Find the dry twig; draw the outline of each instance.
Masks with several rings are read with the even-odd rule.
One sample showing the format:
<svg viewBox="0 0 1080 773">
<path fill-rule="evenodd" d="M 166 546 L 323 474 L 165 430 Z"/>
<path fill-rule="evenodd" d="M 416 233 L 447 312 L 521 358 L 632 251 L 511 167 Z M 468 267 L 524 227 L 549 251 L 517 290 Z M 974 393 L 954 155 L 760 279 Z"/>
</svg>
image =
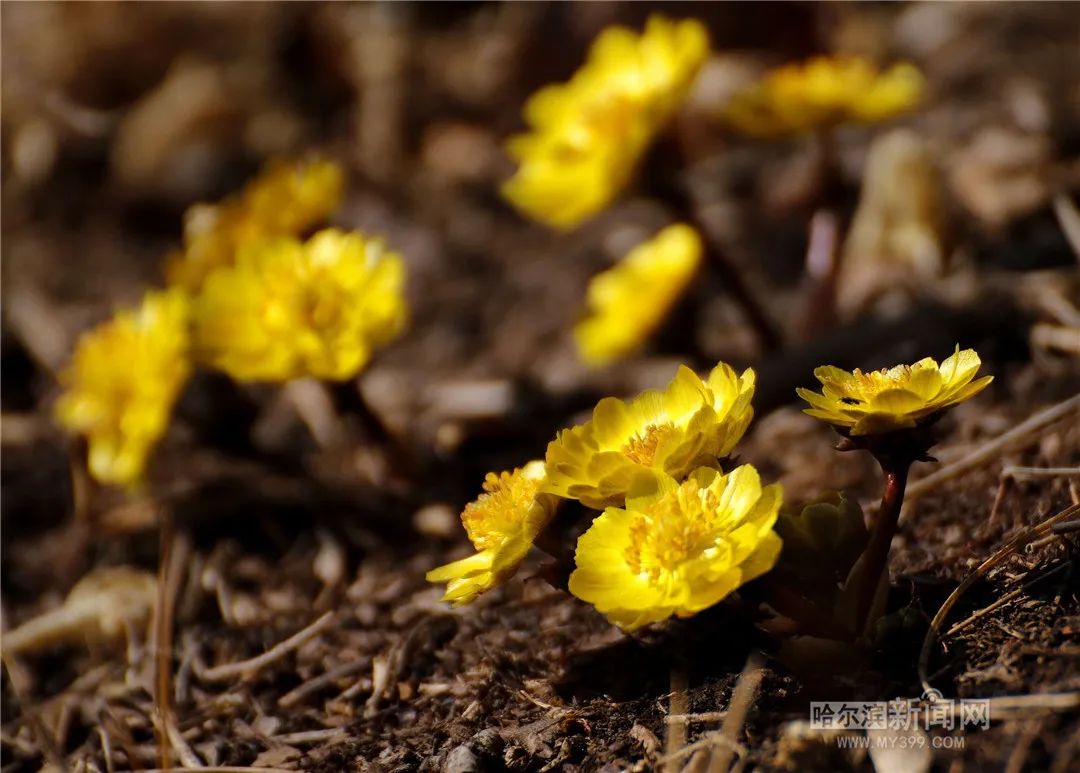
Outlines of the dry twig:
<svg viewBox="0 0 1080 773">
<path fill-rule="evenodd" d="M 685 659 L 679 652 L 675 657 L 670 670 L 670 687 L 669 720 L 666 724 L 665 737 L 665 751 L 666 769 L 671 773 L 677 773 L 680 768 L 678 762 L 681 758 L 680 752 L 687 747 L 687 730 L 688 726 L 686 721 L 672 721 L 671 718 L 677 716 L 685 716 L 689 707 L 689 703 L 687 691 L 688 683 Z"/>
<path fill-rule="evenodd" d="M 1061 420 L 1080 409 L 1080 394 L 1074 396 L 1038 412 L 1020 424 L 984 444 L 965 456 L 930 475 L 912 483 L 907 488 L 905 500 L 907 504 L 935 489 L 945 482 L 962 475 L 996 458 L 1005 449 L 1023 443 L 1030 443 L 1036 439 L 1040 430 Z"/>
<path fill-rule="evenodd" d="M 331 685 L 339 679 L 349 676 L 368 667 L 369 661 L 364 659 L 349 662 L 331 670 L 323 673 L 304 682 L 278 699 L 278 705 L 283 708 L 291 708 L 320 690 Z"/>
<path fill-rule="evenodd" d="M 1024 479 L 1052 478 L 1061 477 L 1080 477 L 1080 467 L 1054 467 L 1044 468 L 1020 466 L 1007 466 L 1002 470 L 1002 475 L 1008 477 L 1019 480 Z"/>
<path fill-rule="evenodd" d="M 196 662 L 194 668 L 195 675 L 203 682 L 223 682 L 254 672 L 284 657 L 321 633 L 333 622 L 334 611 L 328 611 L 313 622 L 290 637 L 272 647 L 262 654 L 249 659 L 221 665 L 210 668 L 205 668 Z"/>
<path fill-rule="evenodd" d="M 161 543 L 156 603 L 154 608 L 153 643 L 155 671 L 154 690 L 155 732 L 158 742 L 160 767 L 167 769 L 172 766 L 172 752 L 175 748 L 185 767 L 201 767 L 201 763 L 182 739 L 176 725 L 172 710 L 171 693 L 174 617 L 175 602 L 190 552 L 190 542 L 184 534 L 176 531 L 171 513 L 164 509 L 160 515 Z"/>
<path fill-rule="evenodd" d="M 678 770 L 677 762 L 701 750 L 713 748 L 719 745 L 729 746 L 738 757 L 744 757 L 748 751 L 739 744 L 734 744 L 724 737 L 720 731 L 706 733 L 700 740 L 685 746 L 671 754 L 667 754 L 656 761 L 657 767 L 668 766 L 673 766 Z"/>
<path fill-rule="evenodd" d="M 721 736 L 728 742 L 712 753 L 708 768 L 709 773 L 726 773 L 730 767 L 733 754 L 738 745 L 738 738 L 742 731 L 749 711 L 754 702 L 764 676 L 764 659 L 759 652 L 755 651 L 750 654 L 734 688 L 727 712 L 721 728 Z"/>
<path fill-rule="evenodd" d="M 1065 236 L 1078 260 L 1080 260 L 1080 214 L 1076 206 L 1066 194 L 1062 193 L 1055 196 L 1053 203 L 1054 212 Z"/>
<path fill-rule="evenodd" d="M 1002 596 L 989 605 L 973 613 L 968 617 L 952 626 L 944 635 L 949 638 L 981 618 L 1001 608 L 1024 593 L 1035 583 L 1059 573 L 1069 567 L 1069 563 L 1063 563 L 1025 583 L 1020 587 Z"/>
<path fill-rule="evenodd" d="M 1037 525 L 1027 528 L 988 558 L 967 577 L 960 584 L 948 597 L 935 615 L 924 639 L 918 662 L 918 673 L 923 689 L 927 691 L 931 690 L 928 674 L 928 666 L 931 648 L 939 633 L 943 622 L 957 601 L 967 590 L 992 569 L 999 565 L 1012 553 L 1026 544 L 1049 533 L 1055 524 L 1068 519 L 1080 512 L 1080 505 L 1073 505 Z"/>
</svg>

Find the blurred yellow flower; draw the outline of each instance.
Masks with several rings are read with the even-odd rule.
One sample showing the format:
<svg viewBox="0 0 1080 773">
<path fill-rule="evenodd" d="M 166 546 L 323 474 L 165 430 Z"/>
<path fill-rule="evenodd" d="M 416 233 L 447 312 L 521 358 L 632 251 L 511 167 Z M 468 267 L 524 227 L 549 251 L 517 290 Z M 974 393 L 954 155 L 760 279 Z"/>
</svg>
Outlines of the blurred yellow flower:
<svg viewBox="0 0 1080 773">
<path fill-rule="evenodd" d="M 874 435 L 915 426 L 925 419 L 980 392 L 993 380 L 991 375 L 972 381 L 981 365 L 980 357 L 971 349 L 960 351 L 957 345 L 956 352 L 939 365 L 933 358 L 925 358 L 910 366 L 906 365 L 865 373 L 857 369 L 851 372 L 830 366 L 818 367 L 814 373 L 823 386 L 821 394 L 802 388 L 797 390 L 798 395 L 812 406 L 803 412 L 844 429 L 851 435 Z"/>
<path fill-rule="evenodd" d="M 547 86 L 534 94 L 525 105 L 524 116 L 530 132 L 510 139 L 506 147 L 520 167 L 502 189 L 503 195 L 527 216 L 555 228 L 569 229 L 606 207 L 629 182 L 642 155 L 657 134 L 676 113 L 710 50 L 706 28 L 695 20 L 672 21 L 656 15 L 648 20 L 643 35 L 621 26 L 606 28 L 593 43 L 585 63 L 566 83 Z"/>
<path fill-rule="evenodd" d="M 587 298 L 589 314 L 574 327 L 574 336 L 582 359 L 596 367 L 627 355 L 642 344 L 661 323 L 693 277 L 700 263 L 703 250 L 701 239 L 692 227 L 681 223 L 665 228 L 650 240 L 637 246 L 616 266 L 594 277 L 589 284 Z"/>
<path fill-rule="evenodd" d="M 184 249 L 169 256 L 166 262 L 166 273 L 169 284 L 195 291 L 200 287 L 206 276 L 215 267 L 233 264 L 239 249 L 245 245 L 264 238 L 279 236 L 297 236 L 323 221 L 339 206 L 343 192 L 344 178 L 341 169 L 331 161 L 315 160 L 272 163 L 240 193 L 217 204 L 197 204 L 187 210 L 184 225 Z"/>
<path fill-rule="evenodd" d="M 463 524 L 477 552 L 471 556 L 429 571 L 425 577 L 429 582 L 448 583 L 443 599 L 457 606 L 471 602 L 479 595 L 512 577 L 531 548 L 533 541 L 551 518 L 555 510 L 557 498 L 539 492 L 546 476 L 543 461 L 534 461 L 510 472 L 488 474 L 483 485 L 485 493 L 465 508 L 461 516 Z"/>
<path fill-rule="evenodd" d="M 303 243 L 291 237 L 245 245 L 239 252 L 235 264 L 216 268 L 209 274 L 193 304 L 194 347 L 197 358 L 241 381 L 283 381 L 307 376 L 335 380 L 349 379 L 365 366 L 374 348 L 398 336 L 406 321 L 407 309 L 403 293 L 405 266 L 400 256 L 387 250 L 383 241 L 327 228 Z"/>
<path fill-rule="evenodd" d="M 167 429 L 172 407 L 190 372 L 187 297 L 178 290 L 147 293 L 139 309 L 118 311 L 114 318 L 81 336 L 70 364 L 58 375 L 63 391 L 55 405 L 55 417 L 65 428 L 85 436 L 88 443 L 88 467 L 94 478 L 103 483 L 130 486 L 141 480 L 150 451 Z"/>
<path fill-rule="evenodd" d="M 754 414 L 751 404 L 756 376 L 750 368 L 739 377 L 730 366 L 720 362 L 705 381 L 684 365 L 664 391 L 647 390 L 628 403 L 614 398 L 605 398 L 597 404 L 589 423 L 564 430 L 548 446 L 546 458 L 548 479 L 543 490 L 566 498 L 577 499 L 589 507 L 600 509 L 609 505 L 621 505 L 631 490 L 662 473 L 680 479 L 693 469 L 727 455 L 742 436 Z"/>
<path fill-rule="evenodd" d="M 773 529 L 783 497 L 778 483 L 762 488 L 756 469 L 746 464 L 725 475 L 711 468 L 698 468 L 682 483 L 664 475 L 653 493 L 628 498 L 625 509 L 611 507 L 605 510 L 578 541 L 575 569 L 568 584 L 571 594 L 592 604 L 614 624 L 627 631 L 676 615 L 687 618 L 715 604 L 748 581 L 772 569 L 779 555 L 782 542 Z"/>
<path fill-rule="evenodd" d="M 743 133 L 757 137 L 774 137 L 852 122 L 878 122 L 911 109 L 921 98 L 924 81 L 919 69 L 908 63 L 897 63 L 882 73 L 861 57 L 820 56 L 803 63 L 783 66 L 766 75 L 762 81 L 734 97 L 726 109 L 726 119 Z"/>
</svg>

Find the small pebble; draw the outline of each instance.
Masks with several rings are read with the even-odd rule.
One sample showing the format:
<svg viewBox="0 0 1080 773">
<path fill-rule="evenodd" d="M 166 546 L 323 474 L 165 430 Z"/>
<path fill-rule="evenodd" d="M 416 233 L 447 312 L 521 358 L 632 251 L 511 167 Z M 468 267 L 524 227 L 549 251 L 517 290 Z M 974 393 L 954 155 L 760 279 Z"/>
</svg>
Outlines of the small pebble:
<svg viewBox="0 0 1080 773">
<path fill-rule="evenodd" d="M 468 745 L 462 745 L 455 748 L 449 752 L 446 758 L 443 769 L 444 773 L 474 773 L 480 769 L 478 758 Z"/>
<path fill-rule="evenodd" d="M 460 524 L 456 513 L 450 506 L 444 503 L 432 503 L 422 507 L 414 513 L 413 520 L 414 528 L 422 535 L 435 538 L 450 538 L 460 533 Z"/>
</svg>

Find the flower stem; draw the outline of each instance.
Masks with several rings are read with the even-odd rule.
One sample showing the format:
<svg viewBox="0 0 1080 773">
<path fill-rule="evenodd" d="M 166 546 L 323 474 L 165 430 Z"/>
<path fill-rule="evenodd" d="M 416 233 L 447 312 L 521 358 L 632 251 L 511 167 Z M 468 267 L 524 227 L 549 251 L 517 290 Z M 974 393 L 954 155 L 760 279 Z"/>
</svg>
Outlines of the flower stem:
<svg viewBox="0 0 1080 773">
<path fill-rule="evenodd" d="M 896 533 L 910 467 L 913 459 L 886 459 L 878 458 L 885 476 L 885 486 L 881 503 L 864 554 L 862 584 L 859 594 L 856 618 L 859 630 L 865 633 L 870 622 L 869 617 L 882 580 L 888 584 L 887 564 L 891 542 Z"/>
</svg>

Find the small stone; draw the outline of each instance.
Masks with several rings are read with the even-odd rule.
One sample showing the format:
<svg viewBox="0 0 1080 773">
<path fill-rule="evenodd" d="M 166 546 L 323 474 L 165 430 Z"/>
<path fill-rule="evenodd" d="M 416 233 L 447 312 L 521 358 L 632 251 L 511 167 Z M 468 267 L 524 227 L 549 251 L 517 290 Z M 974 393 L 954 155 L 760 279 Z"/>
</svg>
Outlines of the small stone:
<svg viewBox="0 0 1080 773">
<path fill-rule="evenodd" d="M 425 536 L 444 539 L 456 536 L 461 532 L 460 524 L 457 514 L 447 503 L 432 503 L 423 506 L 413 514 L 413 527 L 421 534 Z"/>
<path fill-rule="evenodd" d="M 471 740 L 469 744 L 478 756 L 482 758 L 496 758 L 500 756 L 504 746 L 504 741 L 499 731 L 495 728 L 487 728 L 477 733 Z"/>
<path fill-rule="evenodd" d="M 476 755 L 468 745 L 462 745 L 455 748 L 449 752 L 444 763 L 443 769 L 444 773 L 474 773 L 480 770 L 479 761 Z"/>
</svg>

